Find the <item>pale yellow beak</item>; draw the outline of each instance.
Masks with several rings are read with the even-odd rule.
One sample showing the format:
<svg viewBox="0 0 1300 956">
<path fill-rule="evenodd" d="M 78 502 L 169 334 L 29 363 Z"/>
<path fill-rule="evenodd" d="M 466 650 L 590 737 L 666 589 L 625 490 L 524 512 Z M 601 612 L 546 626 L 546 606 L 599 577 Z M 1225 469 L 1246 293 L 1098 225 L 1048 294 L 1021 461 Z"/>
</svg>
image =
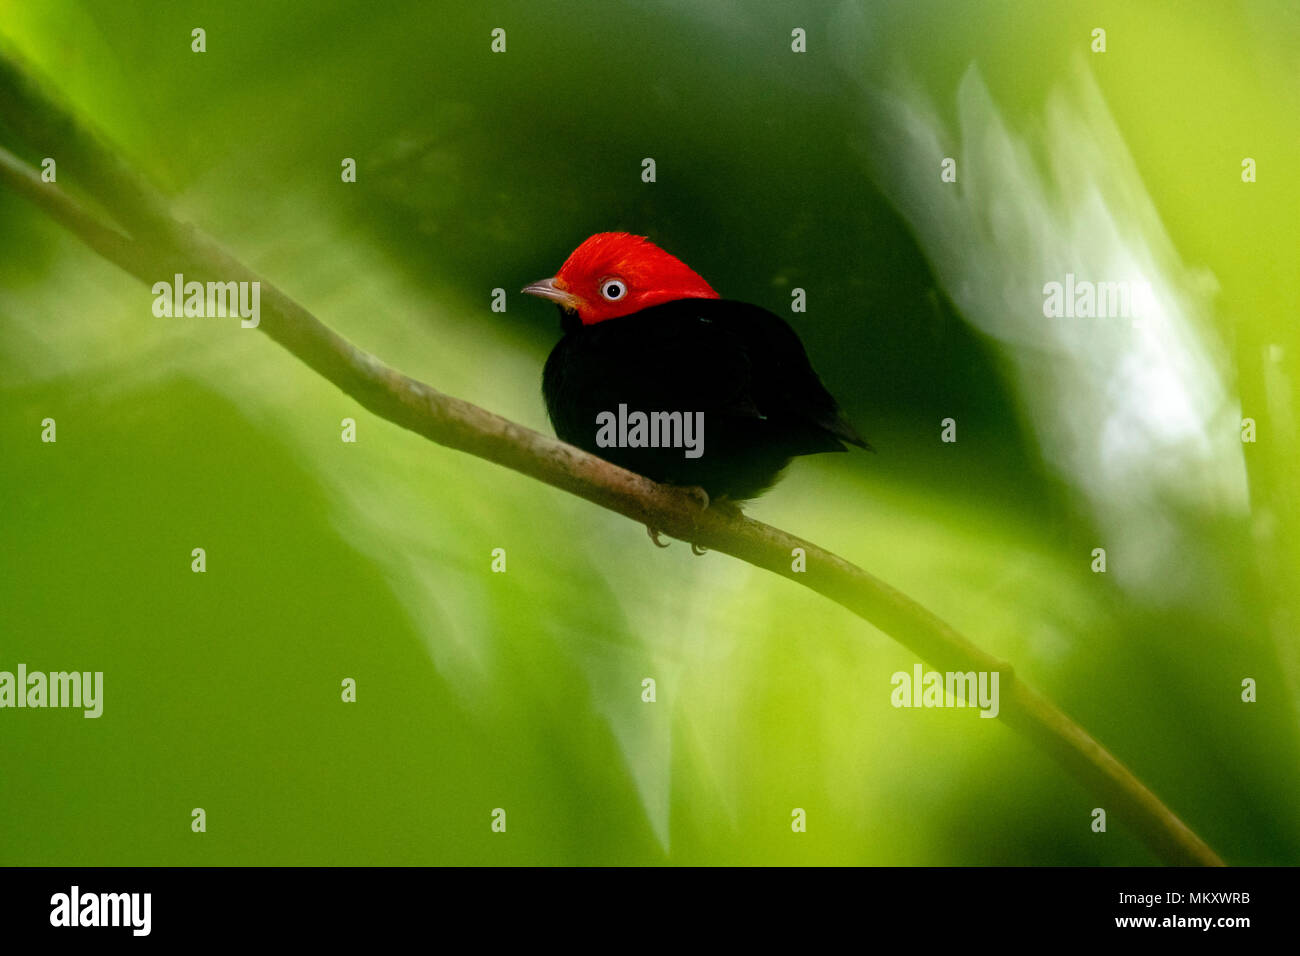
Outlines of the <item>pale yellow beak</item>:
<svg viewBox="0 0 1300 956">
<path fill-rule="evenodd" d="M 558 285 L 556 279 L 553 277 L 538 281 L 524 287 L 521 292 L 554 301 L 566 309 L 577 310 L 581 302 L 579 298 Z"/>
</svg>

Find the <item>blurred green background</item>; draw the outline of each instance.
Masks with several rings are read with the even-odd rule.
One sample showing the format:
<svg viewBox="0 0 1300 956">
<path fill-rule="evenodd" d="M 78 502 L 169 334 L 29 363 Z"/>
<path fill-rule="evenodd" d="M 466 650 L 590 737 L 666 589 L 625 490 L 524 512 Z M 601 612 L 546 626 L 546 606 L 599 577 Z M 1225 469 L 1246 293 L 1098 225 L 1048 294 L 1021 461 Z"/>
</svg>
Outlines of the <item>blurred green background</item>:
<svg viewBox="0 0 1300 956">
<path fill-rule="evenodd" d="M 788 315 L 826 382 L 880 453 L 803 460 L 748 513 L 818 542 L 884 577 L 1000 656 L 1087 727 L 1232 864 L 1299 863 L 1300 519 L 1295 496 L 1300 13 L 1287 2 L 1145 4 L 672 2 L 425 4 L 0 0 L 0 41 L 176 198 L 176 208 L 358 345 L 436 387 L 548 432 L 539 392 L 541 362 L 560 334 L 553 309 L 517 294 L 596 230 L 645 233 L 692 265 L 722 293 Z M 892 709 L 890 675 L 917 660 L 887 637 L 804 589 L 722 556 L 652 548 L 641 527 L 508 471 L 437 447 L 366 413 L 263 336 L 218 319 L 155 319 L 151 294 L 8 190 L 0 193 L 0 670 L 104 670 L 104 717 L 54 710 L 0 710 L 0 864 L 1141 864 L 1157 862 L 1116 814 L 1103 835 L 1089 829 L 1095 798 L 1006 727 L 968 711 Z M 1145 276 L 1162 306 L 1151 322 L 1043 318 L 1041 286 L 1068 273 L 1109 281 Z M 18 142 L 0 114 L 0 143 L 37 165 L 58 143 Z M 807 289 L 808 313 L 789 315 L 793 287 Z M 58 184 L 77 194 L 78 169 L 60 164 Z M 958 182 L 940 183 L 941 158 L 957 159 Z M 339 702 L 343 677 L 358 681 L 358 703 Z M 342 418 L 358 420 L 358 443 L 340 442 Z M 206 808 L 207 833 L 190 832 L 191 808 Z M 57 419 L 58 443 L 39 441 L 43 418 Z M 357 159 L 357 183 L 340 182 L 342 158 Z M 207 549 L 207 573 L 190 572 L 192 548 Z M 1107 548 L 1108 573 L 1090 571 L 1094 547 Z M 793 807 L 808 811 L 807 833 L 790 832 Z M 1241 418 L 1256 420 L 1258 442 L 1241 443 Z M 489 310 L 494 287 L 509 291 L 506 313 Z M 1258 703 L 1240 701 L 1244 677 L 1258 681 Z M 190 52 L 192 28 L 206 29 L 207 53 Z M 506 549 L 508 572 L 491 574 L 492 549 Z M 1258 182 L 1241 182 L 1242 158 L 1257 160 Z M 642 678 L 657 680 L 658 702 L 641 702 Z M 794 27 L 807 30 L 807 53 L 790 51 Z M 507 833 L 490 832 L 495 807 L 507 810 Z M 657 182 L 641 182 L 642 158 L 656 159 Z M 507 52 L 490 52 L 495 27 L 507 30 Z M 950 416 L 959 441 L 938 440 Z"/>
</svg>

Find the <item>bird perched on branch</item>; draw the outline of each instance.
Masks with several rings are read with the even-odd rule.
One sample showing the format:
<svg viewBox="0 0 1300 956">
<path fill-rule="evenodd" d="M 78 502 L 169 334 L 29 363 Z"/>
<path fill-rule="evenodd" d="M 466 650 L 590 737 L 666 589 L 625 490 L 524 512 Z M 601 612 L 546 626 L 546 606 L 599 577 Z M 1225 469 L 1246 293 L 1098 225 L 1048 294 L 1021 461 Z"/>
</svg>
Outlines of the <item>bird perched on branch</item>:
<svg viewBox="0 0 1300 956">
<path fill-rule="evenodd" d="M 871 449 L 843 415 L 813 369 L 798 336 L 784 320 L 758 306 L 720 298 L 713 288 L 687 265 L 644 238 L 624 233 L 597 233 L 579 245 L 554 276 L 528 285 L 521 291 L 553 301 L 560 307 L 563 336 L 544 365 L 543 392 L 550 419 L 560 439 L 655 481 L 702 489 L 706 499 L 744 501 L 768 489 L 795 456 L 846 450 L 845 443 Z"/>
</svg>

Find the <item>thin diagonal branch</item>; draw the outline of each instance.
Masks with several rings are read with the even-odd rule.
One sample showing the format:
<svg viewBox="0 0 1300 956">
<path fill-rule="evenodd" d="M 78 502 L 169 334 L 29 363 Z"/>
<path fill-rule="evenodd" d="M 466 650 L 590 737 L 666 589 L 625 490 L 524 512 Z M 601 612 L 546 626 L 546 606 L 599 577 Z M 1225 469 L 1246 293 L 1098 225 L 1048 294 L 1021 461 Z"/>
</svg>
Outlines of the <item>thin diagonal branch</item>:
<svg viewBox="0 0 1300 956">
<path fill-rule="evenodd" d="M 84 160 L 97 166 L 87 181 L 110 191 L 94 198 L 128 230 L 129 236 L 99 222 L 81 203 L 53 184 L 43 183 L 31 167 L 0 147 L 0 180 L 35 203 L 106 258 L 145 282 L 181 271 L 199 280 L 261 281 L 261 330 L 373 413 L 438 443 L 497 463 L 674 536 L 732 556 L 811 588 L 887 633 L 936 668 L 945 671 L 999 671 L 1003 678 L 1000 717 L 1057 760 L 1107 807 L 1110 817 L 1129 826 L 1163 861 L 1180 865 L 1223 865 L 1212 849 L 1171 811 L 1131 771 L 1047 699 L 1016 678 L 1010 665 L 986 653 L 921 605 L 869 573 L 821 547 L 751 518 L 704 509 L 678 489 L 658 484 L 403 375 L 333 332 L 301 305 L 255 273 L 198 230 L 171 217 L 165 199 L 34 85 L 0 56 L 0 104 L 25 110 L 23 131 L 70 135 Z M 807 570 L 797 574 L 790 565 L 793 548 L 805 549 Z"/>
</svg>

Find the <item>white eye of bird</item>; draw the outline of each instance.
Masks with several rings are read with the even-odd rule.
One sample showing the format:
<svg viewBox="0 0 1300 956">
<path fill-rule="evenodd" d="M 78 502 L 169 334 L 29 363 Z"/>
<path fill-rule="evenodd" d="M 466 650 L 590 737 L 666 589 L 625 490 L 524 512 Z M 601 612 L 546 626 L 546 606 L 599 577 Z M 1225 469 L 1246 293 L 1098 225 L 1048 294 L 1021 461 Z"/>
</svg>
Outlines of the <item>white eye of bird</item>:
<svg viewBox="0 0 1300 956">
<path fill-rule="evenodd" d="M 612 302 L 623 298 L 627 291 L 624 283 L 618 279 L 607 279 L 600 285 L 600 293 L 607 300 Z"/>
</svg>

